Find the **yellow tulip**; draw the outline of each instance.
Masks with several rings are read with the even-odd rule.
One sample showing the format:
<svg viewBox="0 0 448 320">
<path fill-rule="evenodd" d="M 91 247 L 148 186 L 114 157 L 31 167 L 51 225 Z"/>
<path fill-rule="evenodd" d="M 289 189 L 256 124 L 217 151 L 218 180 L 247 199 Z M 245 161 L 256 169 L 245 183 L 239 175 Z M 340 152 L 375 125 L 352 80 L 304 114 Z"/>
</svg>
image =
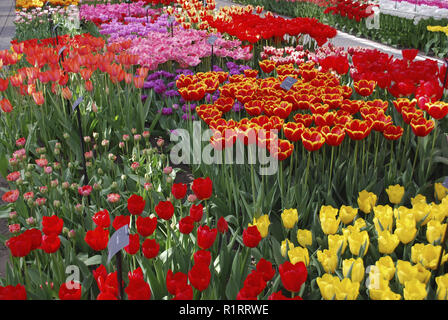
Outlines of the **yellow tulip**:
<svg viewBox="0 0 448 320">
<path fill-rule="evenodd" d="M 385 230 L 392 231 L 393 223 L 393 210 L 391 206 L 385 205 L 386 206 L 378 205 L 380 206 L 375 206 L 373 209 L 375 217 L 374 217 L 373 221 L 377 232 Z"/>
<path fill-rule="evenodd" d="M 343 274 L 345 278 L 349 278 L 353 281 L 356 282 L 360 282 L 363 280 L 365 272 L 364 266 L 362 258 L 358 258 L 356 259 L 352 258 L 350 259 L 346 259 L 342 261 L 342 268 Z M 349 275 L 351 269 L 351 273 L 349 277 Z"/>
<path fill-rule="evenodd" d="M 297 247 L 296 247 L 291 249 L 288 252 L 288 256 L 292 264 L 296 264 L 296 263 L 301 261 L 302 262 L 307 266 L 309 265 L 309 259 L 310 261 L 308 249 L 307 248 Z"/>
<path fill-rule="evenodd" d="M 403 294 L 405 300 L 422 300 L 426 298 L 427 294 L 426 285 L 415 279 L 412 280 L 406 281 L 404 285 Z"/>
<path fill-rule="evenodd" d="M 420 223 L 421 225 L 425 225 L 430 219 L 431 221 L 431 206 L 426 203 L 416 203 L 413 207 L 412 209 L 414 214 L 414 218 L 416 222 L 416 223 Z"/>
<path fill-rule="evenodd" d="M 359 209 L 348 206 L 342 205 L 339 211 L 339 216 L 342 223 L 346 225 L 351 223 L 357 214 Z"/>
<path fill-rule="evenodd" d="M 439 259 L 442 247 L 440 246 L 435 246 L 431 244 L 426 245 L 421 243 L 416 243 L 418 244 L 413 245 L 411 249 L 411 261 L 415 263 L 420 263 L 426 268 L 430 269 L 435 270 L 437 266 L 438 260 Z M 448 258 L 448 254 L 444 254 L 441 260 L 441 265 L 446 262 Z"/>
<path fill-rule="evenodd" d="M 354 225 L 353 224 L 354 228 L 355 228 L 359 231 L 363 228 L 367 227 L 366 226 L 366 223 L 364 219 L 360 218 L 358 218 L 357 220 L 356 218 Z"/>
<path fill-rule="evenodd" d="M 446 216 L 447 210 L 448 212 L 448 207 L 443 205 L 442 203 L 440 204 L 431 203 L 430 206 L 430 215 L 432 220 L 437 220 L 435 221 L 443 222 L 443 221 Z"/>
<path fill-rule="evenodd" d="M 394 252 L 400 241 L 397 235 L 390 232 L 386 230 L 378 232 L 378 249 L 380 253 L 385 254 L 390 254 Z"/>
<path fill-rule="evenodd" d="M 312 244 L 312 232 L 309 230 L 303 229 L 299 229 L 297 232 L 297 238 L 298 242 L 302 247 L 311 246 Z"/>
<path fill-rule="evenodd" d="M 370 241 L 367 231 L 362 231 L 358 232 L 353 232 L 349 235 L 348 240 L 350 252 L 354 255 L 360 256 L 362 257 L 366 254 L 369 247 Z M 363 246 L 364 250 L 362 252 L 360 251 Z"/>
<path fill-rule="evenodd" d="M 341 248 L 341 254 L 343 254 L 344 253 L 347 246 L 347 240 L 345 236 L 343 235 L 333 234 L 335 235 L 328 235 L 328 246 L 330 251 L 332 251 L 339 252 L 337 251 Z"/>
<path fill-rule="evenodd" d="M 356 300 L 359 294 L 359 290 L 360 284 L 359 282 L 353 282 L 351 279 L 345 278 L 343 280 L 338 283 L 336 283 L 335 290 L 336 296 L 336 300 Z"/>
<path fill-rule="evenodd" d="M 419 263 L 417 263 L 414 267 L 417 271 L 416 275 L 416 279 L 420 281 L 421 282 L 426 284 L 429 280 L 431 276 L 431 272 L 424 267 L 424 266 Z"/>
<path fill-rule="evenodd" d="M 435 279 L 437 286 L 437 299 L 440 300 L 448 300 L 448 274 L 444 274 L 446 275 L 439 276 L 435 278 Z"/>
<path fill-rule="evenodd" d="M 328 235 L 335 234 L 339 228 L 340 220 L 339 218 L 335 218 L 330 216 L 321 217 L 321 227 L 324 233 L 324 234 Z"/>
<path fill-rule="evenodd" d="M 419 194 L 413 198 L 411 198 L 411 202 L 412 206 L 413 206 L 418 203 L 427 203 L 426 198 L 426 197 L 420 194 Z"/>
<path fill-rule="evenodd" d="M 260 216 L 258 219 L 254 218 L 253 223 L 254 224 L 249 224 L 249 226 L 253 226 L 255 225 L 260 233 L 261 237 L 264 238 L 267 236 L 268 232 L 269 226 L 271 223 L 267 214 Z"/>
<path fill-rule="evenodd" d="M 339 278 L 337 276 L 333 276 L 330 274 L 326 273 L 321 277 L 317 277 L 316 282 L 319 288 L 322 297 L 326 300 L 332 300 L 336 297 L 336 293 L 335 284 L 339 282 Z"/>
<path fill-rule="evenodd" d="M 448 189 L 444 187 L 442 183 L 435 183 L 434 187 L 435 191 L 435 195 L 438 200 L 440 201 L 444 198 L 445 198 L 448 193 Z"/>
<path fill-rule="evenodd" d="M 318 260 L 324 269 L 326 273 L 334 273 L 337 267 L 338 261 L 338 259 L 337 252 L 326 249 L 322 251 L 320 250 L 317 251 L 317 256 Z"/>
<path fill-rule="evenodd" d="M 404 206 L 401 206 L 393 210 L 394 217 L 397 219 L 407 218 L 414 218 L 413 210 Z"/>
<path fill-rule="evenodd" d="M 430 220 L 427 225 L 426 236 L 427 240 L 430 244 L 434 244 L 435 242 L 439 243 L 443 240 L 442 239 L 445 234 L 447 224 L 441 224 L 441 222 L 436 220 Z"/>
<path fill-rule="evenodd" d="M 404 187 L 397 184 L 398 185 L 389 186 L 386 190 L 387 195 L 388 193 L 389 201 L 393 204 L 399 204 L 401 201 L 405 192 Z"/>
<path fill-rule="evenodd" d="M 375 206 L 377 200 L 377 196 L 374 193 L 364 190 L 360 192 L 357 200 L 359 208 L 362 211 L 366 214 L 370 213 L 372 210 L 373 206 Z"/>
<path fill-rule="evenodd" d="M 389 281 L 390 280 L 394 277 L 396 270 L 394 262 L 390 256 L 382 256 L 375 264 L 375 265 L 378 269 L 381 275 L 381 277 Z"/>
<path fill-rule="evenodd" d="M 402 296 L 400 294 L 396 293 L 389 289 L 387 289 L 382 292 L 381 300 L 401 300 L 402 298 Z"/>
<path fill-rule="evenodd" d="M 394 233 L 398 236 L 399 240 L 404 244 L 406 244 L 412 241 L 415 237 L 417 232 L 416 223 L 414 219 L 404 218 L 406 219 L 398 219 L 396 222 L 397 226 Z"/>
<path fill-rule="evenodd" d="M 281 246 L 281 255 L 284 257 L 286 257 L 286 252 L 295 247 L 294 246 L 294 245 L 290 240 L 286 239 L 287 240 L 282 241 Z"/>
<path fill-rule="evenodd" d="M 329 206 L 321 206 L 321 208 L 319 214 L 319 218 L 322 219 L 323 217 L 327 217 L 336 218 L 336 217 L 338 213 L 338 209 L 328 205 Z"/>
<path fill-rule="evenodd" d="M 407 280 L 408 281 L 416 279 L 416 277 L 418 270 L 412 266 L 412 264 L 408 261 L 398 260 L 396 266 L 396 273 L 399 281 L 403 286 Z"/>
<path fill-rule="evenodd" d="M 286 209 L 282 212 L 281 216 L 283 224 L 286 229 L 290 229 L 294 227 L 294 226 L 298 221 L 298 213 L 297 209 Z"/>
<path fill-rule="evenodd" d="M 369 274 L 368 283 L 367 281 L 366 285 L 368 289 L 370 299 L 375 300 L 383 300 L 383 295 L 386 290 L 390 290 L 389 285 L 389 281 L 385 279 L 381 278 L 381 276 L 377 273 L 379 272 L 371 271 L 375 268 L 372 268 Z"/>
</svg>

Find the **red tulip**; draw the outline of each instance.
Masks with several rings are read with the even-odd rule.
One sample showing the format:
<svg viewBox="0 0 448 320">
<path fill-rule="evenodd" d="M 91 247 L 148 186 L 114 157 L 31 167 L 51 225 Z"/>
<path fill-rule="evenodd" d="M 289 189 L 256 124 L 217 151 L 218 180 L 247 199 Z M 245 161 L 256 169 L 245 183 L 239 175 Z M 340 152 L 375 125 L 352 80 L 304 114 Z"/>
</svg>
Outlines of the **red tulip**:
<svg viewBox="0 0 448 320">
<path fill-rule="evenodd" d="M 42 232 L 46 235 L 59 235 L 62 231 L 64 222 L 63 219 L 62 219 L 55 215 L 51 216 L 46 216 L 42 217 Z"/>
<path fill-rule="evenodd" d="M 130 279 L 129 283 L 125 290 L 126 294 L 127 294 L 128 300 L 150 300 L 151 296 L 151 290 L 149 285 L 142 279 Z"/>
<path fill-rule="evenodd" d="M 191 286 L 185 283 L 186 284 L 181 285 L 176 287 L 175 296 L 173 299 L 174 300 L 192 300 L 193 298 L 193 290 Z"/>
<path fill-rule="evenodd" d="M 6 286 L 0 286 L 0 300 L 26 300 L 27 296 L 25 288 L 22 284 L 18 284 L 15 286 L 10 285 Z"/>
<path fill-rule="evenodd" d="M 148 259 L 151 259 L 156 257 L 157 256 L 159 252 L 160 246 L 154 239 L 147 239 L 143 242 L 142 247 L 142 252 L 144 256 Z"/>
<path fill-rule="evenodd" d="M 41 246 L 40 248 L 45 252 L 49 254 L 52 253 L 56 252 L 60 247 L 61 242 L 59 236 L 54 234 L 52 234 L 48 236 L 47 235 L 43 235 L 42 239 Z"/>
<path fill-rule="evenodd" d="M 68 282 L 61 284 L 59 291 L 59 296 L 60 300 L 79 300 L 81 299 L 82 289 L 81 284 L 77 282 L 74 283 Z"/>
<path fill-rule="evenodd" d="M 111 222 L 109 213 L 107 209 L 103 209 L 105 210 L 99 211 L 92 217 L 93 222 L 99 227 L 105 228 L 109 228 Z"/>
<path fill-rule="evenodd" d="M 292 297 L 294 298 L 287 297 L 283 295 L 282 291 L 277 291 L 279 292 L 272 293 L 268 298 L 268 300 L 303 300 L 299 295 Z"/>
<path fill-rule="evenodd" d="M 402 135 L 404 131 L 404 130 L 402 127 L 393 125 L 388 125 L 383 132 L 383 135 L 386 139 L 391 140 L 398 140 Z"/>
<path fill-rule="evenodd" d="M 263 278 L 266 282 L 270 280 L 274 277 L 275 273 L 275 269 L 273 268 L 272 263 L 268 261 L 263 258 L 261 258 L 257 264 L 256 267 L 257 272 L 262 275 Z"/>
<path fill-rule="evenodd" d="M 448 103 L 440 101 L 433 103 L 428 103 L 427 106 L 427 111 L 432 118 L 439 120 L 445 117 L 448 113 Z"/>
<path fill-rule="evenodd" d="M 212 194 L 213 188 L 212 180 L 208 177 L 204 178 L 198 178 L 194 180 L 192 186 L 192 190 L 199 200 L 206 200 L 210 198 Z"/>
<path fill-rule="evenodd" d="M 211 277 L 211 273 L 208 266 L 203 264 L 195 264 L 189 272 L 188 274 L 188 278 L 189 280 L 191 285 L 199 291 L 203 291 L 208 288 L 210 281 Z"/>
<path fill-rule="evenodd" d="M 260 233 L 257 227 L 255 226 L 249 226 L 248 228 L 244 229 L 242 237 L 243 237 L 243 242 L 246 247 L 252 248 L 257 247 L 262 238 Z"/>
<path fill-rule="evenodd" d="M 117 230 L 126 225 L 129 225 L 130 223 L 130 216 L 122 215 L 120 215 L 115 217 L 112 223 L 112 227 L 116 230 Z"/>
<path fill-rule="evenodd" d="M 218 220 L 217 225 L 218 232 L 222 233 L 223 234 L 227 232 L 228 230 L 228 224 L 224 217 L 220 217 Z"/>
<path fill-rule="evenodd" d="M 145 207 L 146 203 L 146 201 L 141 196 L 134 194 L 130 196 L 127 201 L 127 207 L 129 212 L 133 215 L 140 215 L 143 211 Z"/>
<path fill-rule="evenodd" d="M 424 118 L 416 118 L 411 121 L 410 125 L 412 130 L 416 136 L 424 137 L 425 136 L 429 134 L 434 128 L 434 121 L 432 120 L 427 120 Z"/>
<path fill-rule="evenodd" d="M 23 234 L 17 236 L 15 236 L 6 241 L 6 245 L 10 250 L 12 256 L 17 257 L 24 257 L 29 254 L 30 250 L 31 252 L 32 244 L 31 239 Z"/>
<path fill-rule="evenodd" d="M 190 234 L 194 228 L 194 219 L 190 216 L 186 216 L 179 221 L 179 231 L 183 234 Z"/>
<path fill-rule="evenodd" d="M 139 216 L 137 219 L 136 223 L 137 231 L 141 236 L 146 237 L 147 237 L 153 234 L 157 226 L 157 219 L 156 217 L 150 218 L 152 217 L 145 217 Z"/>
<path fill-rule="evenodd" d="M 178 272 L 174 275 L 170 268 L 167 273 L 166 279 L 166 283 L 167 289 L 170 294 L 175 295 L 178 287 L 182 287 L 185 285 L 187 285 L 187 281 L 188 277 L 187 275 L 181 272 Z"/>
<path fill-rule="evenodd" d="M 203 206 L 202 204 L 196 205 L 193 204 L 190 209 L 190 215 L 193 219 L 195 222 L 199 222 L 202 220 L 203 212 Z"/>
<path fill-rule="evenodd" d="M 212 229 L 209 228 L 209 226 L 199 226 L 197 230 L 197 240 L 198 246 L 202 249 L 206 250 L 212 246 L 216 238 L 217 234 L 217 230 L 216 228 Z"/>
<path fill-rule="evenodd" d="M 126 252 L 132 255 L 136 254 L 139 250 L 140 246 L 140 242 L 139 235 L 137 234 L 130 234 L 129 237 L 129 244 L 124 248 Z"/>
<path fill-rule="evenodd" d="M 187 185 L 182 183 L 176 183 L 174 184 L 173 185 L 171 191 L 174 197 L 175 198 L 179 200 L 184 198 L 186 194 L 187 190 Z"/>
<path fill-rule="evenodd" d="M 320 132 L 314 131 L 307 129 L 302 134 L 302 142 L 306 150 L 311 151 L 315 151 L 321 148 L 325 142 L 325 138 L 324 137 Z"/>
<path fill-rule="evenodd" d="M 109 239 L 109 230 L 106 230 L 100 227 L 98 227 L 93 230 L 90 230 L 86 232 L 85 239 L 86 243 L 94 250 L 96 251 L 100 251 L 106 249 Z"/>
<path fill-rule="evenodd" d="M 172 217 L 174 213 L 174 208 L 173 204 L 169 201 L 161 201 L 155 206 L 155 210 L 159 218 L 166 220 L 170 220 Z"/>
<path fill-rule="evenodd" d="M 0 106 L 4 113 L 9 113 L 13 111 L 13 108 L 9 100 L 5 98 L 4 98 L 0 100 Z"/>
<path fill-rule="evenodd" d="M 211 255 L 210 251 L 204 250 L 199 250 L 193 255 L 194 263 L 197 264 L 202 263 L 208 266 L 210 265 L 211 261 Z"/>
<path fill-rule="evenodd" d="M 307 278 L 307 271 L 306 267 L 304 263 L 300 261 L 293 265 L 291 262 L 287 261 L 282 264 L 279 267 L 280 278 L 285 289 L 292 292 L 299 292 L 303 284 Z"/>
</svg>

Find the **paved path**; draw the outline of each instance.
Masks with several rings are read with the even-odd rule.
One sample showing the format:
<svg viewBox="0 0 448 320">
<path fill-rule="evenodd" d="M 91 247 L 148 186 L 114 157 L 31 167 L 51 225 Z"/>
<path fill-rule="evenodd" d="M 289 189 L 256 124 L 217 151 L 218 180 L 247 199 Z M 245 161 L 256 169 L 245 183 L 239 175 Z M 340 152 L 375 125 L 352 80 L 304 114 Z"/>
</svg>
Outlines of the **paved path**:
<svg viewBox="0 0 448 320">
<path fill-rule="evenodd" d="M 402 58 L 401 50 L 373 41 L 367 39 L 359 38 L 343 32 L 338 31 L 337 36 L 331 39 L 330 38 L 330 42 L 336 46 L 345 48 L 350 47 L 356 47 L 375 48 L 381 51 L 392 55 L 397 58 Z M 228 0 L 216 0 L 216 8 L 220 8 L 226 6 L 230 6 L 235 5 L 239 6 L 241 5 Z M 421 52 L 416 59 L 419 60 L 431 59 L 436 60 L 439 64 L 443 64 L 443 60 L 441 59 L 426 56 Z M 281 17 L 287 18 L 285 15 Z"/>
<path fill-rule="evenodd" d="M 15 27 L 14 23 L 15 13 L 15 0 L 1 0 L 0 3 L 0 50 L 10 49 L 10 40 L 14 37 L 15 33 Z"/>
</svg>

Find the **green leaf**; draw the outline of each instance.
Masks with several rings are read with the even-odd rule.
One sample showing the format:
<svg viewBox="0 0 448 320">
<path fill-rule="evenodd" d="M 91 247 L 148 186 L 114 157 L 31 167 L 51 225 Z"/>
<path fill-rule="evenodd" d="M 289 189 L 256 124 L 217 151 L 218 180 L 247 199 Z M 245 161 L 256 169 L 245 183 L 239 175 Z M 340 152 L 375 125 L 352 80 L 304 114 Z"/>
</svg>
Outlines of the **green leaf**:
<svg viewBox="0 0 448 320">
<path fill-rule="evenodd" d="M 97 265 L 101 264 L 102 258 L 102 256 L 100 255 L 96 255 L 89 258 L 84 262 L 86 266 Z"/>
</svg>

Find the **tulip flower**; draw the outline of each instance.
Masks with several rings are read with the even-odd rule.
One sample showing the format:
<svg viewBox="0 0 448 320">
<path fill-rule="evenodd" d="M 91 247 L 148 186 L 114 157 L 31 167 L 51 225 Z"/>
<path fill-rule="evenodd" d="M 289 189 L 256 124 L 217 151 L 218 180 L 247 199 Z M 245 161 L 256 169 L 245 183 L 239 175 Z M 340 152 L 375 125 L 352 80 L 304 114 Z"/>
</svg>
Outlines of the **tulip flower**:
<svg viewBox="0 0 448 320">
<path fill-rule="evenodd" d="M 369 247 L 370 241 L 369 235 L 368 235 L 367 231 L 361 231 L 357 232 L 351 232 L 349 236 L 348 237 L 348 242 L 350 250 L 350 252 L 354 255 L 356 255 L 362 257 L 367 253 Z M 363 251 L 360 250 L 363 249 Z"/>
<path fill-rule="evenodd" d="M 434 121 L 432 120 L 427 120 L 423 118 L 416 118 L 412 120 L 411 120 L 410 124 L 412 130 L 416 136 L 421 137 L 427 136 L 434 128 Z"/>
<path fill-rule="evenodd" d="M 255 225 L 251 226 L 247 226 L 249 227 L 245 229 L 243 231 L 243 242 L 245 246 L 249 248 L 253 248 L 257 246 L 261 240 L 262 239 L 261 234 L 258 229 Z"/>
<path fill-rule="evenodd" d="M 357 282 L 361 283 L 364 278 L 365 271 L 363 262 L 362 258 L 358 258 L 356 259 L 350 258 L 352 259 L 346 259 L 342 261 L 342 271 L 345 278 L 350 278 L 353 282 Z"/>
<path fill-rule="evenodd" d="M 385 230 L 383 231 L 378 231 L 378 249 L 380 253 L 385 254 L 389 254 L 393 253 L 395 249 L 398 245 L 400 241 L 398 235 L 390 232 L 391 231 Z"/>
<path fill-rule="evenodd" d="M 446 275 L 439 276 L 435 278 L 435 279 L 437 286 L 437 299 L 440 300 L 448 300 L 448 274 L 444 274 Z"/>
<path fill-rule="evenodd" d="M 376 86 L 376 81 L 370 81 L 362 79 L 362 80 L 355 82 L 354 85 L 355 91 L 359 94 L 364 97 L 370 96 L 373 92 Z"/>
<path fill-rule="evenodd" d="M 286 229 L 292 229 L 294 226 L 298 221 L 298 214 L 297 209 L 286 209 L 282 212 L 281 216 L 283 225 Z"/>
<path fill-rule="evenodd" d="M 360 192 L 359 193 L 358 198 L 357 200 L 359 208 L 366 214 L 370 213 L 372 211 L 373 207 L 376 203 L 377 199 L 377 196 L 373 193 L 364 190 Z"/>
<path fill-rule="evenodd" d="M 307 248 L 303 248 L 298 246 L 299 247 L 291 248 L 288 252 L 288 256 L 292 264 L 296 264 L 298 262 L 303 262 L 307 267 L 309 264 L 310 259 L 309 257 L 309 253 Z"/>
<path fill-rule="evenodd" d="M 269 215 L 266 214 L 259 217 L 258 219 L 254 217 L 253 222 L 253 224 L 249 224 L 249 226 L 256 226 L 262 238 L 264 238 L 267 236 L 268 232 L 269 226 L 271 223 L 269 219 Z"/>
<path fill-rule="evenodd" d="M 426 104 L 427 111 L 431 117 L 432 117 L 437 120 L 443 119 L 448 113 L 448 103 L 440 101 L 432 103 L 430 103 Z"/>
<path fill-rule="evenodd" d="M 398 237 L 400 241 L 404 244 L 406 244 L 412 241 L 415 238 L 417 231 L 415 219 L 406 217 L 407 218 L 401 218 L 396 220 L 396 228 L 394 232 Z"/>
<path fill-rule="evenodd" d="M 305 248 L 305 247 L 313 245 L 312 244 L 312 233 L 310 230 L 300 229 L 298 230 L 297 231 L 297 238 L 299 245 L 300 245 Z"/>
<path fill-rule="evenodd" d="M 325 249 L 324 251 L 318 250 L 317 253 L 317 258 L 320 263 L 325 271 L 325 272 L 333 274 L 335 271 L 337 267 L 338 261 L 338 257 L 337 252 L 338 251 Z"/>
<path fill-rule="evenodd" d="M 301 287 L 305 282 L 307 278 L 307 270 L 305 265 L 302 261 L 295 264 L 293 264 L 287 261 L 280 265 L 279 266 L 279 271 L 281 280 L 283 285 L 285 289 L 291 292 L 296 292 L 300 291 Z"/>
<path fill-rule="evenodd" d="M 448 196 L 448 188 L 444 187 L 442 183 L 435 183 L 434 185 L 434 189 L 436 198 L 440 201 L 446 197 L 447 194 Z"/>
<path fill-rule="evenodd" d="M 399 204 L 401 201 L 405 191 L 403 186 L 401 186 L 397 184 L 397 185 L 390 186 L 385 190 L 388 195 L 389 199 L 389 201 L 393 204 Z"/>
<path fill-rule="evenodd" d="M 404 283 L 403 296 L 405 300 L 423 300 L 426 298 L 427 294 L 426 285 L 422 283 L 416 279 L 412 279 L 412 280 L 407 281 Z"/>
<path fill-rule="evenodd" d="M 345 224 L 346 225 L 351 223 L 357 214 L 359 209 L 348 206 L 342 205 L 340 209 L 339 210 L 339 215 L 341 222 Z"/>
</svg>

